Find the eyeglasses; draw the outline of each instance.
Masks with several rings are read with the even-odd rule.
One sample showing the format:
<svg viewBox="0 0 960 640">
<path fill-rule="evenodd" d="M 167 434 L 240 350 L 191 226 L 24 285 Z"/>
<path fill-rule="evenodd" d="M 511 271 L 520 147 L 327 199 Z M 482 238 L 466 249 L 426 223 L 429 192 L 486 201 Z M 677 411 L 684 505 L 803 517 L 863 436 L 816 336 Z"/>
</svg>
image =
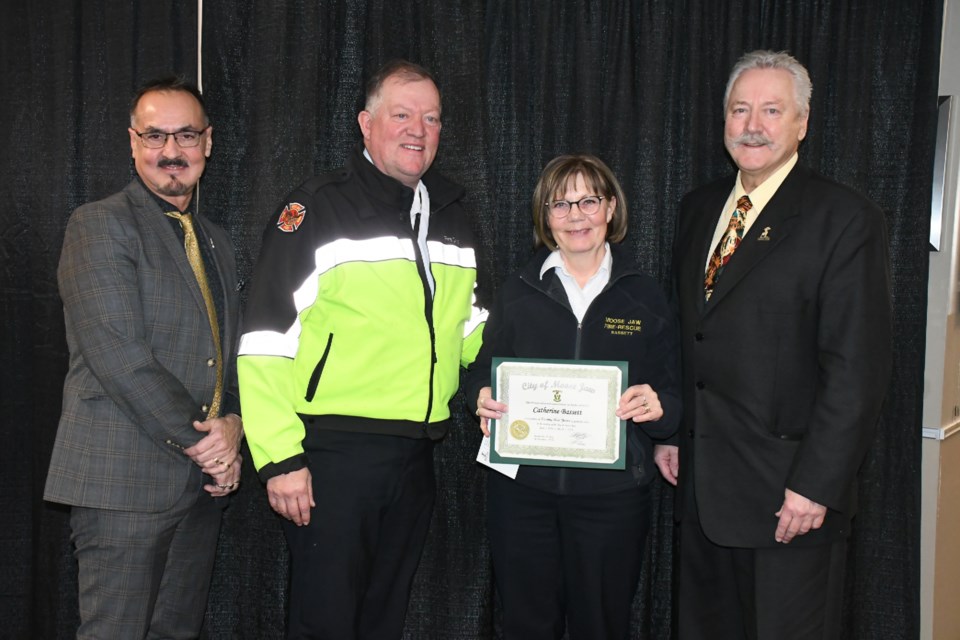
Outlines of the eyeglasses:
<svg viewBox="0 0 960 640">
<path fill-rule="evenodd" d="M 199 146 L 202 135 L 209 129 L 209 125 L 198 131 L 192 130 L 183 130 L 170 133 L 159 131 L 152 131 L 142 132 L 134 131 L 139 138 L 144 147 L 154 149 L 163 148 L 166 144 L 168 137 L 172 136 L 179 147 L 187 148 Z"/>
<path fill-rule="evenodd" d="M 596 214 L 599 210 L 603 196 L 592 195 L 584 197 L 577 201 L 557 200 L 544 203 L 552 217 L 556 219 L 562 219 L 567 217 L 570 213 L 574 205 L 577 205 L 583 215 L 590 216 Z"/>
</svg>

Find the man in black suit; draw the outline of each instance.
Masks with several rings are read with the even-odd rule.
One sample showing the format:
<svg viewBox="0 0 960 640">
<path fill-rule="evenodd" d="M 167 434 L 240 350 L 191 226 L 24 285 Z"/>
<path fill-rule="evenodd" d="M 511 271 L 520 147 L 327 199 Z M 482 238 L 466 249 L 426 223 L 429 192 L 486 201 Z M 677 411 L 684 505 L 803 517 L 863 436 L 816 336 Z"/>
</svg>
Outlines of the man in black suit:
<svg viewBox="0 0 960 640">
<path fill-rule="evenodd" d="M 656 461 L 666 480 L 679 485 L 677 511 L 680 527 L 678 618 L 680 638 L 750 639 L 839 638 L 846 544 L 856 507 L 856 474 L 872 439 L 891 371 L 891 316 L 886 232 L 882 211 L 863 196 L 798 164 L 797 150 L 807 131 L 811 84 L 806 69 L 788 54 L 757 50 L 742 57 L 731 73 L 725 96 L 725 144 L 740 172 L 691 192 L 682 201 L 674 255 L 674 284 L 682 328 L 684 420 L 676 445 L 658 446 Z"/>
</svg>

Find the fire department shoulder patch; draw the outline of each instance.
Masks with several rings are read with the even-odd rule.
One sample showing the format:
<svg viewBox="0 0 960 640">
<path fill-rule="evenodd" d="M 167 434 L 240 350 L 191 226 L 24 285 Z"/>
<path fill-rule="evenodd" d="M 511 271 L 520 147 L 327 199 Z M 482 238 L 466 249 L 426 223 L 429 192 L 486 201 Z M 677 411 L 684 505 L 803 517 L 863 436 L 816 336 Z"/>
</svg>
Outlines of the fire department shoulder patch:
<svg viewBox="0 0 960 640">
<path fill-rule="evenodd" d="M 278 229 L 284 232 L 291 233 L 297 230 L 301 224 L 304 218 L 307 209 L 300 203 L 293 202 L 288 204 L 283 210 L 280 215 L 277 224 Z"/>
</svg>

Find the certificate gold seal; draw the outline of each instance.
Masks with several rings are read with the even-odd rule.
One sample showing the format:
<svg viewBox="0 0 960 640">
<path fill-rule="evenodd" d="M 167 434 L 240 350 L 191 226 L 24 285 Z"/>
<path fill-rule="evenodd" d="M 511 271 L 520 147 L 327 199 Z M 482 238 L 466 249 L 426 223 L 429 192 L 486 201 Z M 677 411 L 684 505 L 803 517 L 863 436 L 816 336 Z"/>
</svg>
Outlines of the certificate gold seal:
<svg viewBox="0 0 960 640">
<path fill-rule="evenodd" d="M 510 433 L 513 438 L 517 440 L 524 440 L 529 434 L 529 426 L 524 420 L 515 420 L 510 425 Z"/>
</svg>

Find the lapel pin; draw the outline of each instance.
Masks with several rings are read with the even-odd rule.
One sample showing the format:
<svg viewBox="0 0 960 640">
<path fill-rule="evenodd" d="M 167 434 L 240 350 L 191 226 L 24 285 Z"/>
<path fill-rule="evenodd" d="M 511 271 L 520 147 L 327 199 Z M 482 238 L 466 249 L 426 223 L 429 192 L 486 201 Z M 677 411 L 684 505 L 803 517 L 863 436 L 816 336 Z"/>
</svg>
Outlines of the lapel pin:
<svg viewBox="0 0 960 640">
<path fill-rule="evenodd" d="M 757 239 L 759 241 L 770 241 L 770 237 L 769 234 L 771 230 L 771 227 L 764 227 L 763 231 Z"/>
</svg>

